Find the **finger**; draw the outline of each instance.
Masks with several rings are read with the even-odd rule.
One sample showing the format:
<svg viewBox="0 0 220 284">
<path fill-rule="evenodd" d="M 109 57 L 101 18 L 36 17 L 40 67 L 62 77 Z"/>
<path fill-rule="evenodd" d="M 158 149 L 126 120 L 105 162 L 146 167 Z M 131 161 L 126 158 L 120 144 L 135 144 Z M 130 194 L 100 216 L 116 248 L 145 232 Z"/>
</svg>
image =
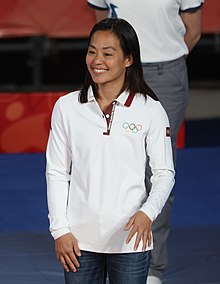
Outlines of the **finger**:
<svg viewBox="0 0 220 284">
<path fill-rule="evenodd" d="M 78 271 L 77 270 L 77 265 L 76 267 L 75 262 L 73 262 L 71 258 L 67 255 L 65 255 L 65 261 L 68 268 L 69 268 L 74 272 Z M 77 262 L 78 264 L 78 261 Z"/>
<path fill-rule="evenodd" d="M 134 248 L 135 252 L 137 250 L 142 237 L 143 233 L 138 232 L 135 240 Z"/>
<path fill-rule="evenodd" d="M 78 245 L 78 242 L 77 242 L 73 244 L 73 248 L 75 253 L 76 253 L 77 256 L 81 256 L 81 252 Z"/>
<path fill-rule="evenodd" d="M 64 257 L 62 255 L 61 257 L 60 255 L 59 260 L 63 267 L 66 271 L 67 272 L 69 272 L 70 271 L 68 266 L 67 265 L 67 264 Z"/>
<path fill-rule="evenodd" d="M 145 252 L 147 245 L 147 241 L 148 237 L 147 232 L 144 232 L 143 236 L 142 234 L 142 243 L 143 241 L 142 251 Z"/>
<path fill-rule="evenodd" d="M 148 246 L 151 246 L 152 242 L 152 236 L 151 232 L 147 234 L 147 240 Z"/>
<path fill-rule="evenodd" d="M 134 236 L 136 232 L 137 231 L 133 228 L 130 232 L 126 240 L 127 245 L 128 244 Z"/>
<path fill-rule="evenodd" d="M 67 255 L 69 259 L 71 262 L 72 263 L 78 268 L 80 267 L 80 265 L 76 256 L 76 255 L 72 252 Z"/>
<path fill-rule="evenodd" d="M 124 230 L 126 231 L 130 229 L 134 222 L 134 217 L 131 217 L 126 225 L 125 224 Z"/>
</svg>

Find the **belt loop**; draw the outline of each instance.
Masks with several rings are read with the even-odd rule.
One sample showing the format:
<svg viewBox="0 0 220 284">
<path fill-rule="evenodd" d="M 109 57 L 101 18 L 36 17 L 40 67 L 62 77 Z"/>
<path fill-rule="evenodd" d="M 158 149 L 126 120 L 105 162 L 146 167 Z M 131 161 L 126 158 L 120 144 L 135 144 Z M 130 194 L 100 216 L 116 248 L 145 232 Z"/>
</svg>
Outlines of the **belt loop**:
<svg viewBox="0 0 220 284">
<path fill-rule="evenodd" d="M 164 64 L 160 63 L 158 65 L 158 75 L 162 75 L 163 73 L 163 65 Z"/>
</svg>

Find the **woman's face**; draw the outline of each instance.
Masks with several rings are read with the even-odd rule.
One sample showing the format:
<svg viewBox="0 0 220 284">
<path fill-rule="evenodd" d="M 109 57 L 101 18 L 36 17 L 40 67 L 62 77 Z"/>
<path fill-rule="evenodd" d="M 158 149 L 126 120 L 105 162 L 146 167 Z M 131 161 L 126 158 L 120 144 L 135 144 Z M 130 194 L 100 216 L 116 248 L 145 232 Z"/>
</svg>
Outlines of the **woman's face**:
<svg viewBox="0 0 220 284">
<path fill-rule="evenodd" d="M 118 87 L 123 86 L 125 78 L 126 67 L 130 66 L 132 63 L 131 57 L 125 57 L 123 53 L 122 49 L 120 45 L 120 42 L 116 35 L 109 31 L 96 31 L 93 35 L 87 52 L 86 61 L 87 66 L 88 70 L 92 77 L 93 81 L 99 85 L 111 84 L 112 88 L 115 83 Z"/>
</svg>

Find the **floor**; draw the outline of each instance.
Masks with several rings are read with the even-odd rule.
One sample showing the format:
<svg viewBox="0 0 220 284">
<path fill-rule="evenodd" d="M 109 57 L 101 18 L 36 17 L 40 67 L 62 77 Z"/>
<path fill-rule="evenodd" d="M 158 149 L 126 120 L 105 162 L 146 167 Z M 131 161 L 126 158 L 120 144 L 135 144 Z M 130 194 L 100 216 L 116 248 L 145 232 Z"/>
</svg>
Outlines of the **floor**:
<svg viewBox="0 0 220 284">
<path fill-rule="evenodd" d="M 37 283 L 46 284 L 63 284 L 63 273 L 60 265 L 55 257 L 53 240 L 48 232 L 48 226 L 46 200 L 46 193 L 44 173 L 45 167 L 45 154 L 0 154 L 0 214 L 1 218 L 0 227 L 0 282 L 4 284 L 33 284 Z M 172 219 L 172 229 L 169 241 L 169 263 L 163 283 L 172 284 L 220 284 L 220 210 L 219 206 L 220 198 L 220 184 L 219 180 L 220 160 L 220 147 L 211 147 L 201 148 L 178 149 L 177 180 L 174 190 L 175 198 Z"/>
</svg>

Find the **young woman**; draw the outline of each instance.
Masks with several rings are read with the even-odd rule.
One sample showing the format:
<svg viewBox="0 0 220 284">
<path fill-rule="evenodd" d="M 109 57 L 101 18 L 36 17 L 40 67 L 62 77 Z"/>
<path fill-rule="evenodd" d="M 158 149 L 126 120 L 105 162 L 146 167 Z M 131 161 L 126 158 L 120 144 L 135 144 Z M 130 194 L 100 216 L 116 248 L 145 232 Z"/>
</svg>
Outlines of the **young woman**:
<svg viewBox="0 0 220 284">
<path fill-rule="evenodd" d="M 174 185 L 174 173 L 169 123 L 166 113 L 155 95 L 144 81 L 143 76 L 138 38 L 133 28 L 127 21 L 120 19 L 106 19 L 96 24 L 90 33 L 86 61 L 88 70 L 83 88 L 79 91 L 73 92 L 62 97 L 56 102 L 52 116 L 51 128 L 47 148 L 47 184 L 50 231 L 55 240 L 56 255 L 64 268 L 66 283 L 100 284 L 105 282 L 107 271 L 110 283 L 131 284 L 146 283 L 150 257 L 150 251 L 153 247 L 152 232 L 152 223 L 161 211 Z M 148 158 L 152 169 L 152 188 L 149 197 L 145 187 L 145 169 Z"/>
</svg>

